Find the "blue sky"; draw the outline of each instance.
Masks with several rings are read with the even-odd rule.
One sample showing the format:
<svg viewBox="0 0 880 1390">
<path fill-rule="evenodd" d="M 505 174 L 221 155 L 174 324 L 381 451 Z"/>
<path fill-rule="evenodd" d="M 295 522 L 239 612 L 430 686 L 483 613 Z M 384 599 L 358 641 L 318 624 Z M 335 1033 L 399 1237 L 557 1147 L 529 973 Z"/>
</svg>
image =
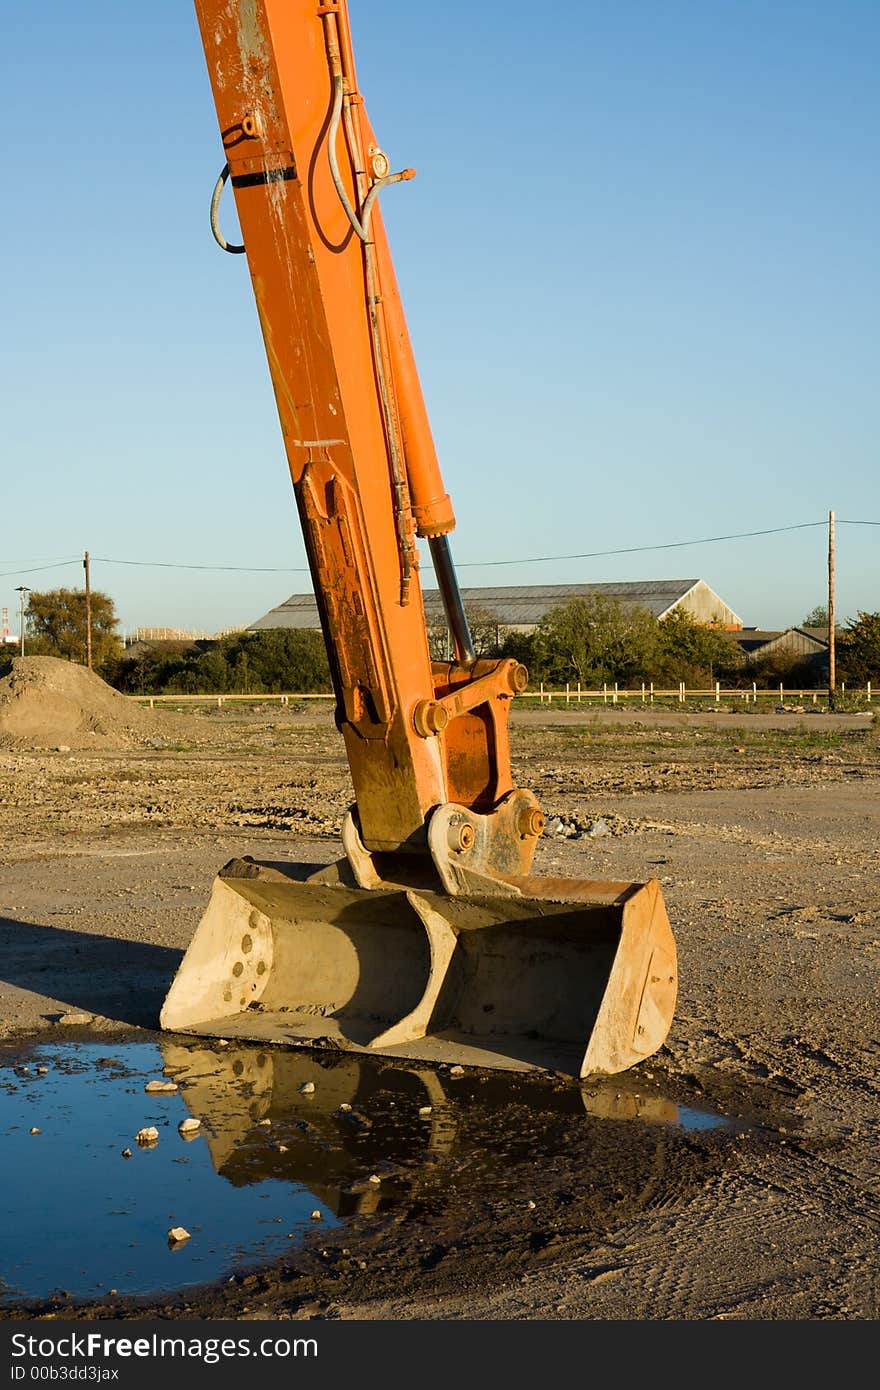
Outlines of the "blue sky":
<svg viewBox="0 0 880 1390">
<path fill-rule="evenodd" d="M 818 522 L 833 508 L 841 521 L 880 521 L 878 430 L 880 7 L 875 0 L 589 0 L 563 9 L 501 0 L 414 5 L 408 0 L 349 0 L 360 80 L 377 133 L 396 166 L 415 165 L 416 181 L 388 190 L 382 201 L 436 440 L 459 522 L 452 544 L 465 586 L 701 576 L 752 626 L 795 623 L 825 597 L 827 536 L 822 526 L 740 541 L 592 559 L 528 561 Z M 246 267 L 213 244 L 206 211 L 223 155 L 194 11 L 187 0 L 43 2 L 6 15 L 2 79 L 6 112 L 0 354 L 4 516 L 0 597 L 17 629 L 18 586 L 82 585 L 82 551 L 93 556 L 92 584 L 112 594 L 123 626 L 156 625 L 213 630 L 245 624 L 310 582 Z M 838 528 L 838 614 L 880 609 L 879 528 L 846 524 Z M 237 572 L 177 566 L 241 566 Z M 230 199 L 223 226 L 235 233 Z"/>
</svg>

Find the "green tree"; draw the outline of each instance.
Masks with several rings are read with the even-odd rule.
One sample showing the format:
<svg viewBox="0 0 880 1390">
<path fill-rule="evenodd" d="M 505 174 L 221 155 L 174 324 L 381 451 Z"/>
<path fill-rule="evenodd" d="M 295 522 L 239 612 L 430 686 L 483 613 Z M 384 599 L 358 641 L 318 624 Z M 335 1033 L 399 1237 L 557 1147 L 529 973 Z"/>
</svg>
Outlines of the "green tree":
<svg viewBox="0 0 880 1390">
<path fill-rule="evenodd" d="M 827 627 L 829 619 L 828 605 L 820 604 L 810 610 L 798 626 L 805 627 Z"/>
<path fill-rule="evenodd" d="M 477 658 L 499 655 L 506 639 L 507 630 L 494 613 L 486 606 L 475 604 L 465 604 L 465 613 Z M 426 626 L 431 659 L 437 661 L 451 660 L 454 655 L 454 645 L 444 612 L 438 612 L 426 617 Z"/>
<path fill-rule="evenodd" d="M 827 657 L 806 655 L 791 651 L 780 650 L 763 657 L 759 654 L 747 670 L 748 681 L 754 680 L 758 686 L 771 688 L 782 684 L 786 689 L 803 688 L 814 688 L 826 684 L 828 676 Z"/>
<path fill-rule="evenodd" d="M 846 627 L 836 643 L 836 666 L 838 678 L 849 685 L 862 685 L 869 680 L 873 683 L 880 683 L 880 612 L 870 613 L 858 610 L 856 619 L 848 619 Z"/>
<path fill-rule="evenodd" d="M 221 651 L 212 648 L 203 652 L 183 669 L 192 685 L 198 686 L 198 693 L 214 693 L 221 694 L 230 689 L 230 668 Z"/>
<path fill-rule="evenodd" d="M 721 629 L 698 623 L 687 611 L 676 607 L 659 622 L 657 630 L 658 641 L 654 669 L 650 672 L 653 677 L 662 681 L 682 681 L 694 685 L 731 678 L 742 667 L 744 659 L 741 650 L 735 641 Z"/>
<path fill-rule="evenodd" d="M 589 686 L 608 681 L 624 682 L 642 676 L 653 665 L 658 641 L 656 620 L 645 607 L 627 605 L 617 598 L 598 594 L 572 598 L 549 611 L 538 624 L 533 641 L 533 677 L 560 683 L 574 679 Z"/>
<path fill-rule="evenodd" d="M 49 655 L 85 664 L 87 651 L 87 623 L 85 590 L 62 589 L 30 593 L 25 614 L 26 626 L 25 655 Z M 94 669 L 99 670 L 111 665 L 122 649 L 113 598 L 100 591 L 92 591 L 90 597 L 92 664 Z"/>
<path fill-rule="evenodd" d="M 135 655 L 124 652 L 102 670 L 105 679 L 117 689 L 129 694 L 152 694 L 177 692 L 198 693 L 197 682 L 187 674 L 193 671 L 202 655 L 202 648 L 190 642 L 182 641 L 178 643 L 163 643 L 161 647 L 144 649 Z M 207 687 L 212 691 L 222 692 L 226 687 L 227 672 L 225 663 L 221 660 L 216 674 L 221 683 Z"/>
<path fill-rule="evenodd" d="M 535 632 L 507 628 L 499 653 L 500 657 L 513 657 L 528 669 L 530 677 L 540 678 L 539 661 L 536 653 Z"/>
<path fill-rule="evenodd" d="M 107 678 L 115 687 L 128 693 L 149 694 L 189 694 L 321 692 L 330 690 L 330 676 L 326 650 L 321 633 L 313 630 L 277 629 L 250 633 L 237 633 L 215 642 L 182 643 L 175 647 L 166 646 L 115 661 Z"/>
<path fill-rule="evenodd" d="M 263 631 L 236 633 L 222 639 L 217 649 L 230 671 L 229 689 L 250 693 L 320 692 L 330 690 L 330 673 L 325 644 L 321 631 L 310 629 L 268 629 Z"/>
</svg>

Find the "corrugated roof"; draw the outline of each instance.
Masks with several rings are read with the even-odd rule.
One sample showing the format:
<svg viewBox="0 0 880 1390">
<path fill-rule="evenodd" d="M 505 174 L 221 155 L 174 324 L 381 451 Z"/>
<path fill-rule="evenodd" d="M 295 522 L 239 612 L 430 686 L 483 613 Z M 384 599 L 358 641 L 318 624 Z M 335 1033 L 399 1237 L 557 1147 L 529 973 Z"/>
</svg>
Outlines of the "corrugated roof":
<svg viewBox="0 0 880 1390">
<path fill-rule="evenodd" d="M 681 580 L 606 583 L 464 588 L 462 594 L 465 605 L 487 609 L 502 623 L 512 625 L 534 625 L 552 608 L 572 598 L 601 595 L 646 608 L 658 617 L 683 598 L 699 581 Z M 425 590 L 424 600 L 427 612 L 443 610 L 439 590 Z"/>
<path fill-rule="evenodd" d="M 701 582 L 696 578 L 648 581 L 518 586 L 472 587 L 461 590 L 465 605 L 486 609 L 502 624 L 514 626 L 534 625 L 553 607 L 570 598 L 600 594 L 647 608 L 658 618 Z M 283 627 L 318 627 L 316 599 L 313 594 L 295 594 L 250 625 L 250 630 Z M 442 613 L 442 600 L 438 588 L 425 588 L 422 593 L 427 614 Z"/>
<path fill-rule="evenodd" d="M 700 581 L 693 579 L 680 580 L 467 588 L 462 590 L 464 603 L 489 609 L 502 621 L 512 623 L 535 623 L 552 607 L 570 598 L 602 595 L 649 608 L 657 617 L 684 596 Z M 438 590 L 426 590 L 425 606 L 442 603 Z"/>
<path fill-rule="evenodd" d="M 749 628 L 739 631 L 734 631 L 723 634 L 731 640 L 737 643 L 746 654 L 754 652 L 781 637 L 786 630 L 763 630 L 755 628 Z"/>
</svg>

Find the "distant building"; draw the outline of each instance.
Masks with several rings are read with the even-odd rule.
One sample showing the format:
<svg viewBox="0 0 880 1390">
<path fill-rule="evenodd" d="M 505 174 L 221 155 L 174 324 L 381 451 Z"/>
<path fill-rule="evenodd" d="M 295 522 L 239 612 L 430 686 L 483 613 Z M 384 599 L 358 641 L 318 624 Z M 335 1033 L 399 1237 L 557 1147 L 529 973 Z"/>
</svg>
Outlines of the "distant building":
<svg viewBox="0 0 880 1390">
<path fill-rule="evenodd" d="M 804 657 L 812 656 L 828 651 L 828 626 L 821 628 L 792 627 L 784 630 L 763 630 L 755 628 L 744 628 L 735 635 L 735 640 L 748 658 L 764 657 L 781 652 Z"/>
<path fill-rule="evenodd" d="M 124 637 L 123 659 L 130 661 L 142 658 L 148 653 L 157 653 L 170 657 L 211 650 L 221 638 L 245 630 L 239 627 L 222 629 L 212 635 L 202 631 L 190 631 L 174 628 L 152 627 L 135 629 Z"/>
<path fill-rule="evenodd" d="M 167 627 L 139 627 L 124 636 L 124 645 L 128 647 L 140 643 L 154 644 L 158 642 L 193 642 L 203 640 L 215 640 L 245 629 L 240 627 L 226 628 L 212 634 L 202 630 L 185 630 Z"/>
<path fill-rule="evenodd" d="M 742 619 L 702 579 L 686 579 L 604 583 L 463 588 L 462 594 L 464 605 L 486 611 L 501 627 L 523 632 L 531 631 L 550 610 L 572 598 L 601 595 L 616 599 L 629 606 L 646 608 L 659 620 L 675 610 L 686 611 L 696 622 L 733 631 L 742 630 Z M 320 626 L 315 595 L 309 593 L 292 595 L 249 626 L 248 631 L 284 628 L 316 629 Z M 429 588 L 422 591 L 428 622 L 443 618 L 443 607 L 439 589 Z"/>
<path fill-rule="evenodd" d="M 755 628 L 743 628 L 740 632 L 731 633 L 731 640 L 737 644 L 744 654 L 748 665 L 754 666 L 763 661 L 779 656 L 792 658 L 821 673 L 828 671 L 829 629 L 827 625 L 823 627 L 793 627 L 783 630 L 763 630 Z"/>
</svg>

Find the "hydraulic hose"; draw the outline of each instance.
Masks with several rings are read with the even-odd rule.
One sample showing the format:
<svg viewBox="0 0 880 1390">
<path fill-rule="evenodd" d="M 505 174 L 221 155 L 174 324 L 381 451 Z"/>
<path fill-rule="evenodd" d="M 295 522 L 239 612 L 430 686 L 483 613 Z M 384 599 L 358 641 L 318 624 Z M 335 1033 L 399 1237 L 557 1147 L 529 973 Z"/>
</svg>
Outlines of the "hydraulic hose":
<svg viewBox="0 0 880 1390">
<path fill-rule="evenodd" d="M 353 208 L 339 170 L 336 148 L 336 142 L 342 115 L 344 96 L 344 78 L 337 74 L 334 78 L 334 99 L 328 131 L 328 152 L 331 174 L 336 190 L 353 230 L 363 242 L 369 242 L 369 225 L 371 213 L 377 196 L 386 186 L 413 178 L 415 170 L 408 168 L 376 180 L 372 185 L 364 201 L 360 219 Z"/>
<path fill-rule="evenodd" d="M 405 468 L 399 452 L 396 422 L 393 413 L 379 323 L 374 248 L 369 236 L 370 215 L 377 195 L 388 184 L 411 178 L 414 171 L 408 170 L 377 180 L 365 198 L 360 219 L 353 207 L 339 169 L 336 146 L 345 100 L 345 86 L 337 45 L 328 23 L 328 45 L 333 83 L 333 102 L 328 130 L 328 158 L 332 179 L 341 203 L 351 226 L 363 244 L 369 317 L 376 371 L 390 457 L 396 522 L 401 562 L 401 604 L 407 604 L 412 580 L 413 558 L 406 523 L 408 496 Z"/>
<path fill-rule="evenodd" d="M 239 245 L 228 243 L 219 228 L 219 205 L 223 189 L 230 173 L 229 163 L 225 163 L 216 183 L 212 196 L 210 208 L 210 223 L 213 236 L 218 245 L 225 251 L 231 254 L 241 254 L 246 250 L 243 244 Z"/>
</svg>

